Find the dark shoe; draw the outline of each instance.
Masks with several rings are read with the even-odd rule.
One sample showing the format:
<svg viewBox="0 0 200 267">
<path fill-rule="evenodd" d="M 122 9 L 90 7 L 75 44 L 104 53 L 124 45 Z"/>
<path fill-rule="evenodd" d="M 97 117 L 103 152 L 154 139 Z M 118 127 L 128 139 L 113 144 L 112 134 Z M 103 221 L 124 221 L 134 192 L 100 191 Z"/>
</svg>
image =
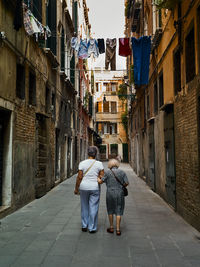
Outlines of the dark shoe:
<svg viewBox="0 0 200 267">
<path fill-rule="evenodd" d="M 120 230 L 116 230 L 116 235 L 120 236 L 121 235 L 121 231 Z"/>
<path fill-rule="evenodd" d="M 114 233 L 114 229 L 112 228 L 107 228 L 107 232 L 110 233 Z"/>
<path fill-rule="evenodd" d="M 87 232 L 87 228 L 82 228 L 82 232 Z"/>
<path fill-rule="evenodd" d="M 96 233 L 96 230 L 91 230 L 93 231 L 89 231 L 89 233 L 94 234 L 92 233 Z"/>
</svg>

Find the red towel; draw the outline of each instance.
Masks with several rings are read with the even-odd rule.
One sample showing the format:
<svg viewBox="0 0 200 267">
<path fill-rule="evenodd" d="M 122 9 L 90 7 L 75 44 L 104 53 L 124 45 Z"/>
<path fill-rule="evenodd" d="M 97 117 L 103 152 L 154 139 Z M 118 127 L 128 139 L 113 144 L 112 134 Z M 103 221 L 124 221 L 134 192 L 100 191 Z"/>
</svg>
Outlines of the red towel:
<svg viewBox="0 0 200 267">
<path fill-rule="evenodd" d="M 126 57 L 130 55 L 131 55 L 131 51 L 129 43 L 129 38 L 119 38 L 119 55 L 122 56 Z"/>
</svg>

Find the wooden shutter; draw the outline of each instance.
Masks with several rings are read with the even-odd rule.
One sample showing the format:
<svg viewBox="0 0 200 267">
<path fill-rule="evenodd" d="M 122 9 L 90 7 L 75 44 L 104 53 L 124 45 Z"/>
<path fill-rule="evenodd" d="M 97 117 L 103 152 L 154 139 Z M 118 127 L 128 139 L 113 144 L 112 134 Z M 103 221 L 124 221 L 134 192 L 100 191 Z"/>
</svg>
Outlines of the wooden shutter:
<svg viewBox="0 0 200 267">
<path fill-rule="evenodd" d="M 102 112 L 102 102 L 98 102 L 98 112 Z"/>
<path fill-rule="evenodd" d="M 33 0 L 32 3 L 32 11 L 35 17 L 42 23 L 42 0 Z"/>
<path fill-rule="evenodd" d="M 55 56 L 57 54 L 56 50 L 57 40 L 57 6 L 57 1 L 55 0 L 51 0 L 48 5 L 47 8 L 46 13 L 47 20 L 47 24 L 49 27 L 52 33 L 51 37 L 47 38 L 47 47 L 51 49 Z"/>
<path fill-rule="evenodd" d="M 60 51 L 61 63 L 61 70 L 64 71 L 65 71 L 65 34 L 64 29 L 62 29 L 61 38 L 61 47 Z"/>
<path fill-rule="evenodd" d="M 109 111 L 109 102 L 107 101 L 108 102 L 104 102 L 103 105 L 103 112 L 104 112 L 108 113 Z"/>
<path fill-rule="evenodd" d="M 111 113 L 117 113 L 116 102 L 111 102 Z"/>
</svg>

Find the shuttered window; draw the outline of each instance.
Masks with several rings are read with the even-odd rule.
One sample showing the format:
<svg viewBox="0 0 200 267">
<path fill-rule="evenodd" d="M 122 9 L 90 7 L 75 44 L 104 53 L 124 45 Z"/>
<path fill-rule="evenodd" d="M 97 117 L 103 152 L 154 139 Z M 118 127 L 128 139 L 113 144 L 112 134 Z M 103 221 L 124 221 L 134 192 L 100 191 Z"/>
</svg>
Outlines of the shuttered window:
<svg viewBox="0 0 200 267">
<path fill-rule="evenodd" d="M 58 54 L 57 53 L 56 51 L 57 39 L 57 25 L 56 27 L 57 21 L 57 1 L 55 0 L 50 0 L 52 1 L 48 1 L 48 5 L 46 10 L 46 14 L 47 24 L 49 27 L 51 31 L 52 35 L 47 40 L 47 47 L 50 48 L 54 55 Z"/>
<path fill-rule="evenodd" d="M 36 104 L 36 76 L 33 70 L 30 70 L 29 75 L 29 104 L 35 106 Z"/>
<path fill-rule="evenodd" d="M 109 111 L 109 102 L 107 101 L 103 103 L 103 112 L 104 112 L 108 113 Z"/>
<path fill-rule="evenodd" d="M 159 107 L 163 106 L 164 102 L 164 95 L 163 80 L 163 74 L 162 72 L 159 76 Z"/>
<path fill-rule="evenodd" d="M 158 110 L 158 94 L 157 81 L 154 83 L 154 110 L 155 116 L 157 114 Z"/>
<path fill-rule="evenodd" d="M 73 85 L 75 85 L 75 57 L 74 54 L 70 62 L 70 80 Z"/>
<path fill-rule="evenodd" d="M 61 47 L 60 51 L 61 63 L 61 71 L 65 71 L 65 34 L 64 29 L 62 29 L 61 38 Z"/>
<path fill-rule="evenodd" d="M 21 99 L 24 99 L 25 97 L 25 67 L 23 65 L 19 64 L 17 64 L 16 69 L 16 96 Z"/>
<path fill-rule="evenodd" d="M 32 7 L 32 11 L 35 17 L 42 23 L 42 0 L 34 0 L 30 1 L 33 3 L 31 3 Z"/>
<path fill-rule="evenodd" d="M 79 31 L 78 30 L 78 2 L 76 1 L 75 0 L 74 4 L 73 8 L 74 6 L 73 11 L 73 19 L 75 32 Z"/>
<path fill-rule="evenodd" d="M 174 94 L 177 95 L 178 91 L 181 91 L 181 54 L 180 49 L 176 49 L 178 50 L 174 52 L 174 58 L 173 56 L 174 66 Z"/>
<path fill-rule="evenodd" d="M 102 112 L 102 102 L 98 102 L 95 104 L 97 104 L 96 108 L 97 106 L 97 112 Z"/>
<path fill-rule="evenodd" d="M 187 83 L 191 81 L 195 76 L 195 44 L 194 27 L 193 27 L 187 36 L 186 39 L 185 49 L 186 49 L 185 53 L 186 59 L 186 81 Z"/>
<path fill-rule="evenodd" d="M 117 102 L 111 102 L 111 113 L 117 113 Z"/>
</svg>

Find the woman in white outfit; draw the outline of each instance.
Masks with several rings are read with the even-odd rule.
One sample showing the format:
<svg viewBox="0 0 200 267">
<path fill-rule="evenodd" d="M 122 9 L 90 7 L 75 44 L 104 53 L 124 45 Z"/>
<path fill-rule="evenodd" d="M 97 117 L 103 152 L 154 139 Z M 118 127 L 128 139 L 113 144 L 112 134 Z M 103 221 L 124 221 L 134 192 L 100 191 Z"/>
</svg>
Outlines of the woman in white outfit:
<svg viewBox="0 0 200 267">
<path fill-rule="evenodd" d="M 74 194 L 78 194 L 80 191 L 81 208 L 81 212 L 82 232 L 86 232 L 88 229 L 90 233 L 94 233 L 97 231 L 98 215 L 99 204 L 100 196 L 100 190 L 97 178 L 102 178 L 104 175 L 104 168 L 102 162 L 95 160 L 97 153 L 97 148 L 93 146 L 88 148 L 88 159 L 87 159 L 79 163 L 79 169 L 75 187 Z"/>
</svg>

